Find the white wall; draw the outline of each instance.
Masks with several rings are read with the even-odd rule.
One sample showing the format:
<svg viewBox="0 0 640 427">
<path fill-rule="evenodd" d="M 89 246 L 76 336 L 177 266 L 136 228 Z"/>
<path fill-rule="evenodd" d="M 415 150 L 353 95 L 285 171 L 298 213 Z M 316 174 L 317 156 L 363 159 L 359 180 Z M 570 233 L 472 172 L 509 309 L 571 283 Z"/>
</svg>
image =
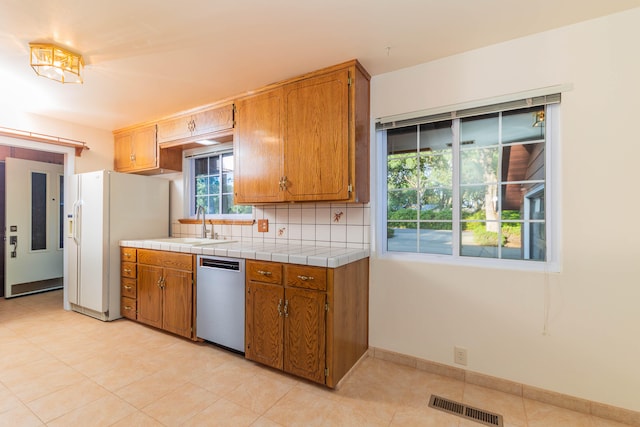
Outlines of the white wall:
<svg viewBox="0 0 640 427">
<path fill-rule="evenodd" d="M 635 193 L 637 164 L 640 157 L 640 140 L 637 129 L 640 110 L 640 57 L 637 44 L 640 39 L 640 8 L 631 11 L 519 39 L 372 78 L 372 118 L 454 104 L 560 84 L 572 84 L 574 89 L 563 94 L 561 109 L 561 273 L 553 274 L 463 267 L 373 258 L 371 279 L 370 344 L 374 346 L 453 366 L 453 345 L 466 347 L 469 352 L 467 369 L 640 412 L 640 256 L 638 251 L 640 200 Z M 543 335 L 546 285 L 550 291 L 549 334 Z"/>
<path fill-rule="evenodd" d="M 113 136 L 110 131 L 83 126 L 76 124 L 52 119 L 38 115 L 26 113 L 20 113 L 0 107 L 0 126 L 12 129 L 37 133 L 80 141 L 87 143 L 90 149 L 83 151 L 81 156 L 75 158 L 75 173 L 79 173 L 104 169 L 113 169 Z M 10 138 L 5 140 L 4 145 L 26 146 L 20 141 L 10 142 Z"/>
</svg>

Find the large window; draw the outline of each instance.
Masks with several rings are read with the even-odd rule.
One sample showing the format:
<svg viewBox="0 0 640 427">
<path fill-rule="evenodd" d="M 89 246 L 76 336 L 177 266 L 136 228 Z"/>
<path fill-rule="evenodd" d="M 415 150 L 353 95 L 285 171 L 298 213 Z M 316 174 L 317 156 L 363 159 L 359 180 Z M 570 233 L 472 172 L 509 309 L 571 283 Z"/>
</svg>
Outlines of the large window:
<svg viewBox="0 0 640 427">
<path fill-rule="evenodd" d="M 553 109 L 545 96 L 532 106 L 531 100 L 522 100 L 520 108 L 486 107 L 477 114 L 467 111 L 451 114 L 425 117 L 405 122 L 378 125 L 380 139 L 386 154 L 386 231 L 383 236 L 387 252 L 417 253 L 456 259 L 484 259 L 548 262 L 549 183 L 548 164 L 548 148 L 551 143 L 549 128 L 549 110 Z M 550 99 L 558 103 L 559 96 Z"/>
<path fill-rule="evenodd" d="M 187 158 L 188 181 L 185 188 L 188 195 L 188 216 L 195 216 L 198 208 L 203 207 L 207 217 L 212 216 L 219 217 L 251 214 L 251 206 L 233 204 L 234 194 L 233 190 L 234 174 L 234 158 L 232 149 L 223 151 L 211 152 L 196 154 Z"/>
</svg>

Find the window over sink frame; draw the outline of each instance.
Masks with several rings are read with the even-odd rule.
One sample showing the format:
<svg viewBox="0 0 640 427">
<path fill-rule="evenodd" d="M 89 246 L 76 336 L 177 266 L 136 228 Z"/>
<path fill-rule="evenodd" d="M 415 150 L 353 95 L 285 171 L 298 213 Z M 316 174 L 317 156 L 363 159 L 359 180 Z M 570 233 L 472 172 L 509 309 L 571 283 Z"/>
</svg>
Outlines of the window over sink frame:
<svg viewBox="0 0 640 427">
<path fill-rule="evenodd" d="M 232 143 L 225 143 L 185 150 L 183 154 L 183 180 L 184 198 L 183 213 L 185 218 L 195 219 L 197 206 L 203 206 L 205 209 L 206 219 L 226 219 L 249 220 L 253 219 L 252 206 L 244 205 L 237 205 L 233 204 L 234 160 Z"/>
</svg>

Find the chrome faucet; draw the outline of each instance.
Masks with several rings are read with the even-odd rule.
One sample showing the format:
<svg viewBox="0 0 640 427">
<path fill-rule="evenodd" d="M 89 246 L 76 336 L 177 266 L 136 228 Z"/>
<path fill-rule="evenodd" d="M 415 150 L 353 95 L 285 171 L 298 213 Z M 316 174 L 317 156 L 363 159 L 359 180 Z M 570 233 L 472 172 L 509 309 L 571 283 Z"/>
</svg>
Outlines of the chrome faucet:
<svg viewBox="0 0 640 427">
<path fill-rule="evenodd" d="M 205 220 L 205 211 L 203 206 L 199 206 L 197 207 L 196 216 L 196 222 L 199 218 L 200 214 L 201 211 L 202 213 L 202 230 L 201 235 L 202 239 L 207 237 L 207 232 Z"/>
</svg>

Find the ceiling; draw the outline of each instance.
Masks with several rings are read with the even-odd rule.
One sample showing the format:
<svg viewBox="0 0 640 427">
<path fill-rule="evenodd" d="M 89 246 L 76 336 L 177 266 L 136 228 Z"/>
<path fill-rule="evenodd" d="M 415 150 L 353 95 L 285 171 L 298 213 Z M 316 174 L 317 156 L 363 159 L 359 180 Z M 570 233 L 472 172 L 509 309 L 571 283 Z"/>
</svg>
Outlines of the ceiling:
<svg viewBox="0 0 640 427">
<path fill-rule="evenodd" d="M 384 73 L 481 47 L 640 6 L 640 0 L 585 1 L 581 0 L 342 0 L 121 0 L 99 1 L 75 0 L 0 0 L 0 112 L 27 112 L 98 128 L 111 130 L 150 120 L 233 96 L 294 76 L 355 58 L 373 75 Z M 29 66 L 29 41 L 53 41 L 83 55 L 86 64 L 83 85 L 61 84 L 36 76 Z"/>
</svg>

